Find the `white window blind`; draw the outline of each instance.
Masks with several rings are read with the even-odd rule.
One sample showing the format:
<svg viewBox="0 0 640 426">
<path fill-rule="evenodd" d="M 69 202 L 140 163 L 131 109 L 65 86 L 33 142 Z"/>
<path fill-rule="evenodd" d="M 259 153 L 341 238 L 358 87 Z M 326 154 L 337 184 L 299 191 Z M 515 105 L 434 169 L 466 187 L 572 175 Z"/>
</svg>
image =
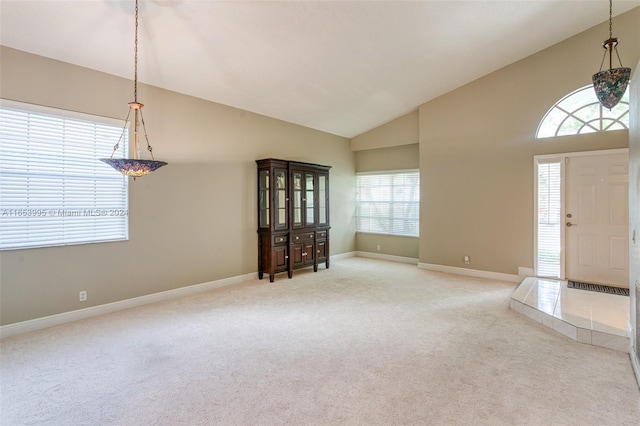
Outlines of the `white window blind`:
<svg viewBox="0 0 640 426">
<path fill-rule="evenodd" d="M 556 162 L 542 163 L 538 164 L 537 225 L 538 229 L 537 244 L 537 276 L 560 277 L 561 271 L 560 265 L 561 257 L 561 163 L 556 160 Z"/>
<path fill-rule="evenodd" d="M 419 233 L 419 171 L 402 171 L 398 172 L 366 173 L 357 175 L 357 196 L 356 219 L 358 232 L 386 234 L 417 237 Z"/>
<path fill-rule="evenodd" d="M 128 239 L 128 179 L 98 159 L 111 157 L 113 148 L 123 132 L 122 125 L 115 120 L 2 100 L 0 104 L 0 250 L 78 244 Z M 123 158 L 127 148 L 127 131 L 115 156 Z"/>
</svg>

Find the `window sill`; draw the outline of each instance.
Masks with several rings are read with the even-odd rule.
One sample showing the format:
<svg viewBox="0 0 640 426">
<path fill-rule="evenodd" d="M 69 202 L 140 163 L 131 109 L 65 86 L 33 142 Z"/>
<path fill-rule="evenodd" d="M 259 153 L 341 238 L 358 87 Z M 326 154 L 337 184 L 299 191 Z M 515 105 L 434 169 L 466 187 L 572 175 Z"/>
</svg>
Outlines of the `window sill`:
<svg viewBox="0 0 640 426">
<path fill-rule="evenodd" d="M 378 235 L 394 237 L 408 238 L 412 238 L 419 239 L 419 236 L 407 235 L 396 234 L 384 233 L 368 232 L 356 231 L 356 234 L 371 235 Z"/>
</svg>

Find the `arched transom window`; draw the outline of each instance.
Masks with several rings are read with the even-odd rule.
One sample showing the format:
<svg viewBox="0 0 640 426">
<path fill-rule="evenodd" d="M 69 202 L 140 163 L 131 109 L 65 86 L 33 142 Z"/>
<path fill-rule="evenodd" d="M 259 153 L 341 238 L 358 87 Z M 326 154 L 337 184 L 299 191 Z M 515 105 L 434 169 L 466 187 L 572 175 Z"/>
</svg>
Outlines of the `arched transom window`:
<svg viewBox="0 0 640 426">
<path fill-rule="evenodd" d="M 540 123 L 535 138 L 542 138 L 558 136 L 581 134 L 613 130 L 628 129 L 629 123 L 629 87 L 619 103 L 610 110 L 602 106 L 598 101 L 592 86 L 588 85 L 569 94 L 556 103 L 546 114 Z"/>
</svg>

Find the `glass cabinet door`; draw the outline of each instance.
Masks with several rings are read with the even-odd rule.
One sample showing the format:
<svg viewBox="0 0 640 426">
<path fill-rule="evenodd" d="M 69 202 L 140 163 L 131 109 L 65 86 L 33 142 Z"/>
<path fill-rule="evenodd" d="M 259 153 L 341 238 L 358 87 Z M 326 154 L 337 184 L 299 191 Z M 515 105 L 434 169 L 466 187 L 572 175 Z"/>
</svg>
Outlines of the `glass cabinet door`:
<svg viewBox="0 0 640 426">
<path fill-rule="evenodd" d="M 314 207 L 314 180 L 315 174 L 307 172 L 305 175 L 305 220 L 306 218 L 305 225 L 311 225 L 315 224 Z"/>
<path fill-rule="evenodd" d="M 303 189 L 302 172 L 293 172 L 292 177 L 292 189 L 293 202 L 292 206 L 293 212 L 293 226 L 298 227 L 302 226 L 303 222 L 302 215 L 302 199 Z"/>
<path fill-rule="evenodd" d="M 318 223 L 321 225 L 326 225 L 328 222 L 328 218 L 327 201 L 328 197 L 327 188 L 327 176 L 321 173 L 318 177 Z"/>
<path fill-rule="evenodd" d="M 270 178 L 268 170 L 260 170 L 259 175 L 259 226 L 262 228 L 268 228 L 270 223 L 270 218 L 269 191 L 269 178 Z"/>
<path fill-rule="evenodd" d="M 274 158 L 256 159 L 257 170 L 258 238 L 258 278 L 263 279 L 266 273 L 269 277 L 269 281 L 273 282 L 276 274 L 284 272 L 291 278 L 295 269 L 311 266 L 317 271 L 319 263 L 323 263 L 329 268 L 330 257 L 329 249 L 330 211 L 329 166 L 297 161 L 291 161 Z"/>
<path fill-rule="evenodd" d="M 279 170 L 277 169 L 274 171 L 275 175 L 275 185 L 274 210 L 275 214 L 274 225 L 276 229 L 285 229 L 288 227 L 287 210 L 287 204 L 288 200 L 287 195 L 287 170 Z"/>
</svg>

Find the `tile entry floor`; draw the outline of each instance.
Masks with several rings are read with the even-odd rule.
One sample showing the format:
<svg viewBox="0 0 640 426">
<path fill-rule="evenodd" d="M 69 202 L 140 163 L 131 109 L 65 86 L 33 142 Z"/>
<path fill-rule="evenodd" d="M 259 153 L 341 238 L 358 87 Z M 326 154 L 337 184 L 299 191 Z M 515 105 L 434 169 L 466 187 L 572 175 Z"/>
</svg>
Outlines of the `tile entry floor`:
<svg viewBox="0 0 640 426">
<path fill-rule="evenodd" d="M 568 337 L 579 342 L 625 352 L 629 352 L 629 344 L 628 329 L 630 306 L 630 297 L 570 288 L 567 288 L 567 281 L 526 277 L 514 291 L 511 297 L 511 309 L 563 334 Z"/>
</svg>

